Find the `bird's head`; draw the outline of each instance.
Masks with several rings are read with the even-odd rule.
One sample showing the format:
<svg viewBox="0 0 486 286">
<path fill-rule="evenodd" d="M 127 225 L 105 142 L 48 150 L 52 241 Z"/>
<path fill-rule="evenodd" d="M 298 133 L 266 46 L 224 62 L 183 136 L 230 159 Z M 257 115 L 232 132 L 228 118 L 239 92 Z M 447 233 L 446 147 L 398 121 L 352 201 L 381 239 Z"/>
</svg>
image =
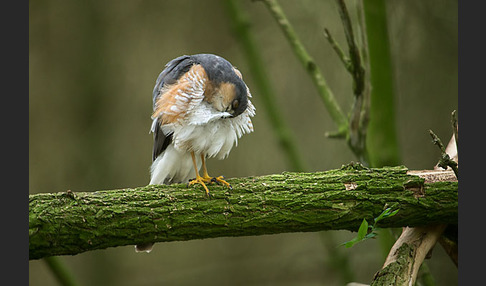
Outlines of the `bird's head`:
<svg viewBox="0 0 486 286">
<path fill-rule="evenodd" d="M 230 113 L 231 117 L 235 117 L 243 113 L 248 108 L 248 89 L 242 78 L 241 73 L 226 60 L 223 58 L 215 55 L 205 54 L 200 54 L 198 60 L 205 70 L 209 80 L 205 94 L 207 100 L 217 111 Z"/>
<path fill-rule="evenodd" d="M 222 112 L 227 112 L 231 114 L 231 117 L 235 117 L 243 113 L 246 109 L 248 105 L 248 98 L 246 85 L 240 80 L 235 82 L 223 82 L 219 84 L 219 87 L 217 87 L 212 100 L 213 107 Z"/>
<path fill-rule="evenodd" d="M 206 94 L 206 100 L 217 110 L 221 112 L 226 112 L 232 115 L 230 117 L 235 117 L 243 113 L 246 109 L 248 105 L 248 98 L 246 85 L 244 83 L 222 82 L 218 84 L 207 85 Z"/>
<path fill-rule="evenodd" d="M 233 117 L 235 117 L 239 115 L 245 111 L 247 109 L 248 105 L 248 93 L 247 95 L 248 90 L 245 83 L 241 80 L 238 81 L 240 82 L 235 85 L 235 93 L 231 102 L 231 113 Z"/>
</svg>

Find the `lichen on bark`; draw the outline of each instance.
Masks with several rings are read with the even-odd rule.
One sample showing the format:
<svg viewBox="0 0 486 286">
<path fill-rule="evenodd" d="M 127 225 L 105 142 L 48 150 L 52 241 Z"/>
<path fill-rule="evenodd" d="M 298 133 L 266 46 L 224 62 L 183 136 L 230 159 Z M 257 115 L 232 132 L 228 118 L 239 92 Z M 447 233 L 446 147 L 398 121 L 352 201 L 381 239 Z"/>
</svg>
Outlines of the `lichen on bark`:
<svg viewBox="0 0 486 286">
<path fill-rule="evenodd" d="M 29 259 L 35 259 L 55 255 L 72 255 L 91 250 L 152 242 L 176 241 L 231 236 L 241 236 L 344 229 L 356 232 L 363 218 L 370 220 L 377 216 L 387 207 L 400 208 L 398 214 L 380 222 L 380 227 L 418 226 L 433 223 L 457 224 L 457 182 L 424 183 L 424 179 L 413 175 L 408 175 L 406 167 L 366 168 L 359 165 L 347 165 L 340 169 L 321 172 L 303 173 L 286 172 L 272 175 L 227 179 L 234 186 L 232 190 L 216 185 L 210 185 L 211 199 L 197 187 L 188 187 L 184 184 L 164 186 L 152 185 L 134 188 L 88 192 L 39 193 L 29 196 Z"/>
</svg>

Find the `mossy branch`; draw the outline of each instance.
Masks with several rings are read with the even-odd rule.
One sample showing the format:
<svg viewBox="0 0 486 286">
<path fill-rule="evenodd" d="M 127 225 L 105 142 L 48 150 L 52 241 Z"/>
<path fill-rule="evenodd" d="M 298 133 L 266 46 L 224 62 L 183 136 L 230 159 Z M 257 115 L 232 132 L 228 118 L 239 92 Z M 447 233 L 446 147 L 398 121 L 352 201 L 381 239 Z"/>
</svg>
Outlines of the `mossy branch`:
<svg viewBox="0 0 486 286">
<path fill-rule="evenodd" d="M 92 250 L 151 242 L 178 241 L 219 237 L 240 236 L 331 230 L 344 230 L 357 231 L 363 218 L 372 219 L 381 213 L 385 207 L 399 206 L 400 213 L 383 221 L 379 227 L 419 226 L 434 223 L 457 224 L 457 182 L 453 179 L 445 182 L 425 183 L 422 177 L 407 174 L 407 169 L 403 167 L 368 169 L 358 165 L 350 165 L 337 170 L 311 173 L 288 173 L 255 177 L 229 179 L 233 190 L 211 184 L 212 198 L 208 199 L 202 190 L 182 184 L 163 186 L 150 185 L 136 188 L 90 192 L 78 192 L 42 193 L 29 196 L 29 259 L 36 259 L 57 255 L 73 255 Z"/>
</svg>

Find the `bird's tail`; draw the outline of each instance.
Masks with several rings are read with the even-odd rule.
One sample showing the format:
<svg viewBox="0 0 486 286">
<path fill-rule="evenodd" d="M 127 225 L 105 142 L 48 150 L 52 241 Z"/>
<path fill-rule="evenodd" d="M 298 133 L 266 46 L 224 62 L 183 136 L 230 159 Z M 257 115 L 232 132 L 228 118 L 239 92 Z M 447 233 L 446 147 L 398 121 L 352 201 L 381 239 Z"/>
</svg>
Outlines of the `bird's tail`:
<svg viewBox="0 0 486 286">
<path fill-rule="evenodd" d="M 170 144 L 153 162 L 151 168 L 151 179 L 149 184 L 162 184 L 185 183 L 190 179 L 195 177 L 195 171 L 190 153 L 180 151 L 174 148 L 173 144 Z M 196 157 L 197 164 L 199 169 L 201 165 L 200 159 Z"/>
<path fill-rule="evenodd" d="M 171 143 L 153 162 L 151 168 L 151 174 L 150 185 L 155 184 L 164 184 L 168 185 L 174 183 L 183 183 L 188 182 L 189 179 L 195 177 L 195 172 L 190 153 L 177 151 Z M 148 253 L 152 250 L 154 243 L 150 242 L 150 243 L 135 245 L 135 252 L 146 252 Z M 201 165 L 201 161 L 197 158 L 198 170 Z"/>
<path fill-rule="evenodd" d="M 138 252 L 145 252 L 150 253 L 152 251 L 154 243 L 144 243 L 146 244 L 135 245 L 135 251 Z"/>
</svg>

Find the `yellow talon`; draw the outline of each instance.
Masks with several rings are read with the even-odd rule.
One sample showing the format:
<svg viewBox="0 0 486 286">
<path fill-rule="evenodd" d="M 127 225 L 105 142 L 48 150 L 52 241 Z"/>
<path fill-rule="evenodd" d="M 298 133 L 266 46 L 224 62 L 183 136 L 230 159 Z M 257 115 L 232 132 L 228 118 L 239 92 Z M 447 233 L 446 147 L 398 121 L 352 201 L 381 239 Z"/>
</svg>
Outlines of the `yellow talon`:
<svg viewBox="0 0 486 286">
<path fill-rule="evenodd" d="M 194 152 L 191 152 L 194 167 L 196 171 L 196 178 L 192 180 L 188 183 L 188 185 L 201 184 L 204 188 L 206 192 L 207 195 L 210 196 L 209 190 L 206 185 L 207 184 L 214 182 L 219 183 L 217 184 L 222 184 L 231 189 L 232 189 L 232 187 L 229 183 L 225 181 L 223 176 L 215 177 L 211 177 L 209 176 L 206 168 L 205 159 L 203 154 L 201 154 L 203 176 L 200 176 L 198 171 L 195 157 Z"/>
<path fill-rule="evenodd" d="M 198 175 L 197 176 L 197 177 L 189 182 L 188 184 L 189 186 L 195 184 L 199 184 L 203 186 L 205 190 L 207 195 L 210 196 L 209 190 L 206 185 L 206 183 L 210 183 L 208 181 Z"/>
<path fill-rule="evenodd" d="M 225 181 L 223 176 L 218 176 L 220 177 L 214 177 L 210 180 L 213 181 L 219 184 L 222 184 L 231 189 L 232 189 L 232 187 L 229 183 Z"/>
</svg>

